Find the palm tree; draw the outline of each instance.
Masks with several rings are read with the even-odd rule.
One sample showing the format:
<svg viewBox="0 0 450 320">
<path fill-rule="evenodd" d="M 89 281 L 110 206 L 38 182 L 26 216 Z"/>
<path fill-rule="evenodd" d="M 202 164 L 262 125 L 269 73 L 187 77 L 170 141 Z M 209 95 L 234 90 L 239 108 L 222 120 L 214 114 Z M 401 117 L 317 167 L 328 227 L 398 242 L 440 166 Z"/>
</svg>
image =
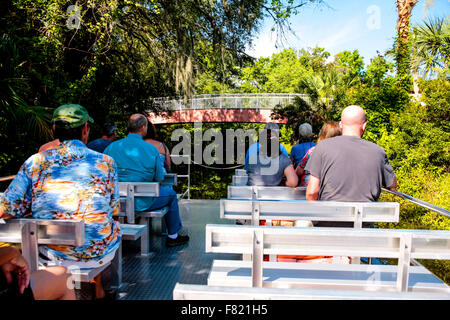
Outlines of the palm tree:
<svg viewBox="0 0 450 320">
<path fill-rule="evenodd" d="M 419 70 L 423 70 L 423 77 L 427 77 L 429 73 L 439 72 L 448 69 L 449 58 L 450 54 L 450 19 L 448 17 L 444 18 L 429 19 L 422 24 L 414 27 L 412 33 L 412 47 L 411 68 L 413 72 L 414 90 L 415 94 L 418 94 L 418 84 Z"/>
<path fill-rule="evenodd" d="M 0 38 L 0 73 L 2 77 L 0 80 L 0 117 L 4 117 L 16 131 L 22 129 L 29 133 L 49 138 L 51 135 L 51 131 L 47 123 L 50 123 L 51 114 L 49 109 L 44 107 L 29 105 L 25 100 L 18 92 L 18 90 L 24 91 L 24 78 L 20 75 L 19 68 L 24 63 L 19 61 L 19 54 L 14 41 L 7 37 Z"/>
<path fill-rule="evenodd" d="M 396 53 L 397 73 L 402 82 L 402 87 L 409 86 L 409 84 L 404 82 L 403 81 L 409 77 L 409 71 L 410 65 L 409 61 L 410 57 L 410 53 L 408 47 L 409 25 L 412 9 L 419 0 L 396 0 L 396 3 L 398 15 L 398 22 L 396 27 L 398 34 L 395 53 Z"/>
<path fill-rule="evenodd" d="M 348 88 L 354 85 L 358 80 L 358 78 L 345 77 L 345 75 L 337 70 L 331 68 L 330 70 L 318 72 L 305 77 L 300 80 L 298 89 L 300 93 L 308 94 L 311 100 L 312 104 L 323 109 L 322 111 L 324 115 L 329 116 L 333 111 L 333 100 L 338 99 L 341 94 Z"/>
<path fill-rule="evenodd" d="M 450 19 L 447 17 L 443 18 L 430 19 L 422 24 L 413 28 L 413 47 L 414 51 L 413 54 L 412 65 L 417 68 L 421 66 L 424 67 L 425 74 L 435 69 L 447 69 L 450 55 Z"/>
<path fill-rule="evenodd" d="M 397 29 L 400 37 L 400 40 L 405 44 L 408 40 L 409 28 L 409 24 L 411 15 L 413 8 L 418 1 L 419 0 L 396 0 L 397 9 L 398 13 L 398 21 L 396 29 Z"/>
</svg>

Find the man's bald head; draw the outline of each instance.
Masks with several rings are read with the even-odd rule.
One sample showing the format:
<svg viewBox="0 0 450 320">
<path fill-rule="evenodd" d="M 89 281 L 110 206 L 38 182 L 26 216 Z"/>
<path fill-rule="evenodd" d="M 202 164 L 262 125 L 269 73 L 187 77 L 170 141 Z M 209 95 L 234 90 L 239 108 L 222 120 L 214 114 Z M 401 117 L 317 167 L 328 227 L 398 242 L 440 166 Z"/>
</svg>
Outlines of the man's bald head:
<svg viewBox="0 0 450 320">
<path fill-rule="evenodd" d="M 366 115 L 364 110 L 360 107 L 356 105 L 350 105 L 343 110 L 341 116 L 341 121 L 340 123 L 343 135 L 356 135 L 361 137 L 365 129 L 366 125 Z"/>
<path fill-rule="evenodd" d="M 132 133 L 140 133 L 140 131 L 143 131 L 143 127 L 145 126 L 145 131 L 144 135 L 146 134 L 147 128 L 147 119 L 144 115 L 140 114 L 134 114 L 130 116 L 128 124 L 128 131 Z"/>
</svg>

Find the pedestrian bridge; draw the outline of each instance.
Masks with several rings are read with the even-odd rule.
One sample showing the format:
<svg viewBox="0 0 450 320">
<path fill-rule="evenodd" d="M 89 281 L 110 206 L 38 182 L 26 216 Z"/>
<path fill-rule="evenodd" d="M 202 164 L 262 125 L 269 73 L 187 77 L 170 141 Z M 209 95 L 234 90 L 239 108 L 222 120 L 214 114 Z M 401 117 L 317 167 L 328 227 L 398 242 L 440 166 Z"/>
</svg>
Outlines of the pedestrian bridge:
<svg viewBox="0 0 450 320">
<path fill-rule="evenodd" d="M 159 112 L 149 112 L 149 119 L 153 124 L 170 123 L 203 122 L 241 122 L 264 123 L 269 122 L 286 123 L 287 119 L 274 120 L 271 118 L 272 110 L 277 106 L 283 106 L 294 103 L 295 98 L 301 98 L 310 103 L 310 97 L 306 94 L 266 93 L 258 94 L 215 94 L 195 95 L 190 99 L 181 99 L 157 98 L 153 99 L 153 105 Z"/>
</svg>

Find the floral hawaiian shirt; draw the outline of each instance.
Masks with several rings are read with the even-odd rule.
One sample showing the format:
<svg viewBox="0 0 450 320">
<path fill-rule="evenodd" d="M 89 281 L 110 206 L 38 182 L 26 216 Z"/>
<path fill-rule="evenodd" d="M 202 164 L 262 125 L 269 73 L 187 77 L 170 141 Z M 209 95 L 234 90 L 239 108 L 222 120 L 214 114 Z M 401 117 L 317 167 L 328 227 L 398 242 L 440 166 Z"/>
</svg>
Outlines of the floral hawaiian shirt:
<svg viewBox="0 0 450 320">
<path fill-rule="evenodd" d="M 26 160 L 4 194 L 0 199 L 0 218 L 5 214 L 16 218 L 28 217 L 39 219 L 83 219 L 85 223 L 85 244 L 78 247 L 62 245 L 53 245 L 43 246 L 43 250 L 62 260 L 86 261 L 97 260 L 113 252 L 119 247 L 121 239 L 120 224 L 111 218 L 119 212 L 119 190 L 116 164 L 112 158 L 106 155 L 90 150 L 80 140 L 69 140 L 63 142 L 56 148 L 35 154 Z"/>
</svg>

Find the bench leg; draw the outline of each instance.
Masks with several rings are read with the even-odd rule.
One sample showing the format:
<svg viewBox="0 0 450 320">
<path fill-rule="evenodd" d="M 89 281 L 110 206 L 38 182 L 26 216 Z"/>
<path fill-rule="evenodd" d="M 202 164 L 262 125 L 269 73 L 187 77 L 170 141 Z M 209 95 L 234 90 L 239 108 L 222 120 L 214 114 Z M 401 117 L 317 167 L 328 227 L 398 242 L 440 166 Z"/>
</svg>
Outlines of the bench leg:
<svg viewBox="0 0 450 320">
<path fill-rule="evenodd" d="M 120 288 L 122 284 L 122 242 L 121 242 L 118 249 L 117 250 L 114 258 L 111 263 L 113 267 L 114 270 L 117 270 L 117 277 L 116 281 L 113 286 L 113 287 Z"/>
<path fill-rule="evenodd" d="M 141 255 L 149 255 L 150 253 L 151 243 L 150 232 L 151 228 L 150 223 L 150 218 L 144 217 L 140 217 L 139 220 L 139 224 L 141 225 L 145 225 L 146 227 L 146 231 L 141 237 Z"/>
<path fill-rule="evenodd" d="M 154 232 L 159 235 L 166 236 L 167 234 L 167 227 L 166 225 L 164 216 L 160 218 L 154 218 L 156 217 L 151 218 L 150 223 L 152 232 Z"/>
<path fill-rule="evenodd" d="M 148 225 L 147 227 L 141 236 L 141 256 L 148 256 L 149 254 L 149 230 Z"/>
</svg>

